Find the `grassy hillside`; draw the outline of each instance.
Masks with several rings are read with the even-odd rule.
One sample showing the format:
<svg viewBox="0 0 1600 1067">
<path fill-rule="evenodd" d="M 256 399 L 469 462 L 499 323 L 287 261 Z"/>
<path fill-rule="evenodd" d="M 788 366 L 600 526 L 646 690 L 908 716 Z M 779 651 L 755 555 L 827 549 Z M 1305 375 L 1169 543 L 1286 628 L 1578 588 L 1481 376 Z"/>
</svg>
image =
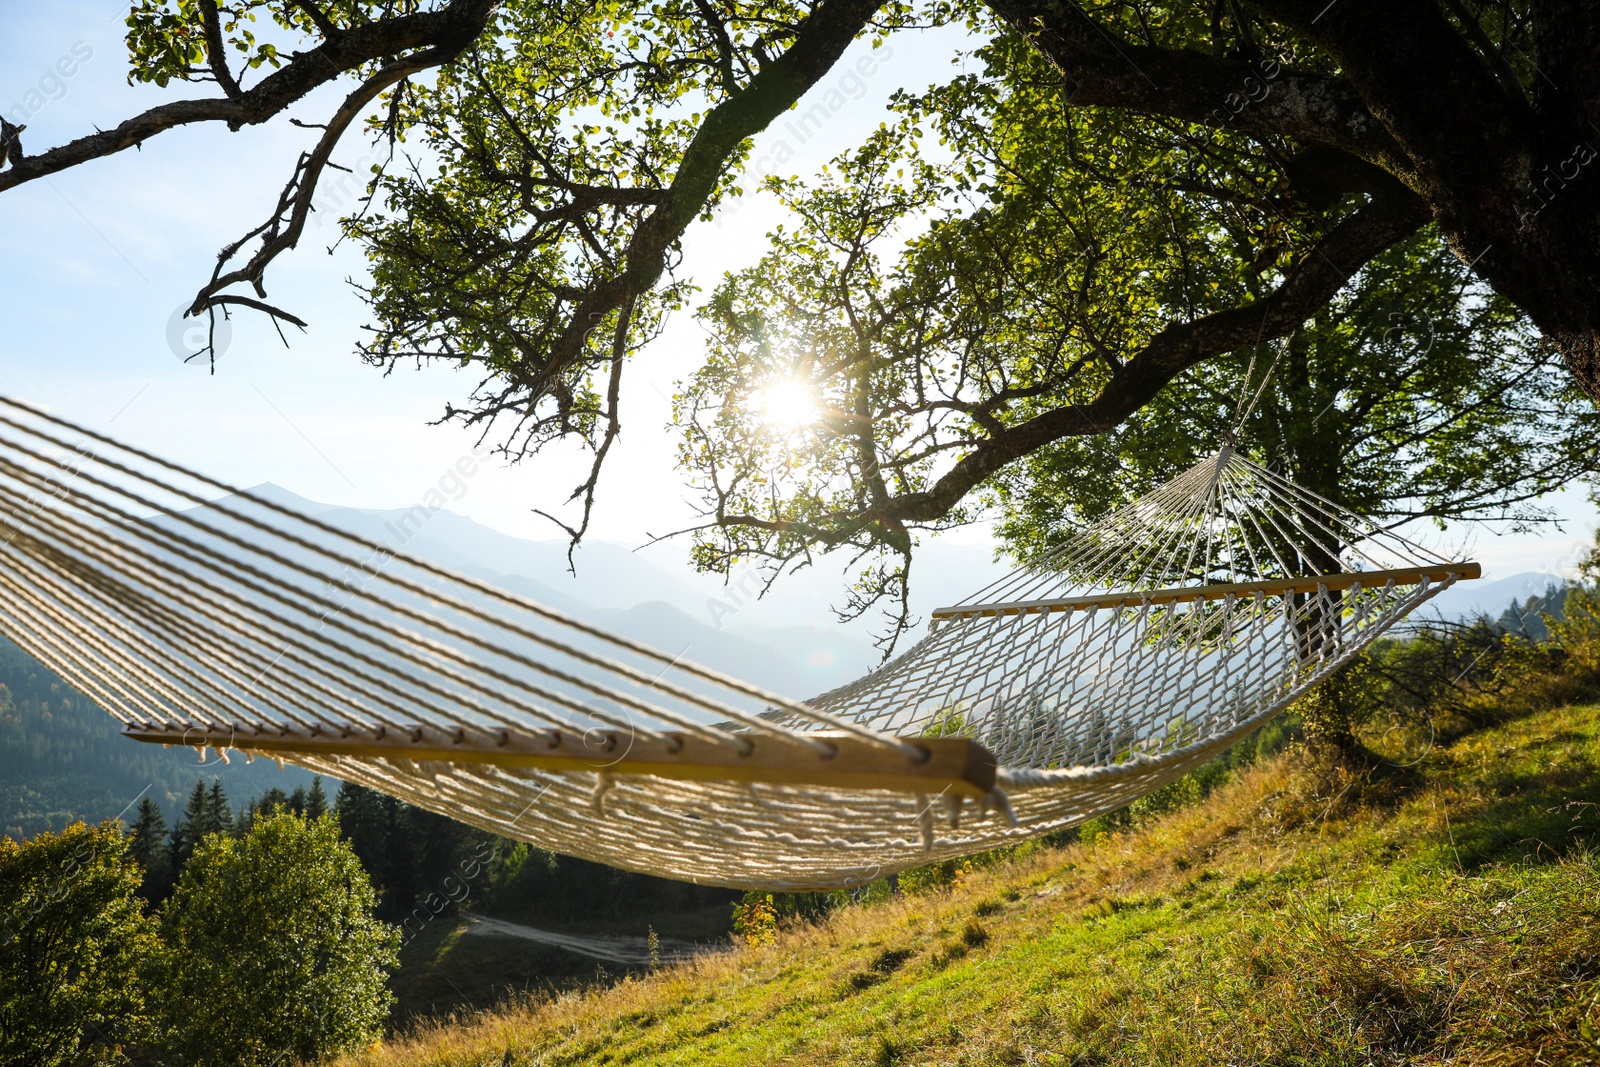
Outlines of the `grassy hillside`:
<svg viewBox="0 0 1600 1067">
<path fill-rule="evenodd" d="M 363 1066 L 591 1064 L 1425 1064 L 1451 1062 L 1508 1065 L 1600 1063 L 1600 854 L 1600 708 L 1576 707 L 1538 714 L 1434 748 L 1415 767 L 1379 786 L 1310 785 L 1288 755 L 1247 770 L 1202 803 L 1135 828 L 1057 850 L 1039 849 L 964 876 L 951 887 L 840 910 L 823 922 L 778 932 L 776 942 L 626 980 L 604 991 L 574 994 L 420 1030 L 361 1057 Z"/>
</svg>

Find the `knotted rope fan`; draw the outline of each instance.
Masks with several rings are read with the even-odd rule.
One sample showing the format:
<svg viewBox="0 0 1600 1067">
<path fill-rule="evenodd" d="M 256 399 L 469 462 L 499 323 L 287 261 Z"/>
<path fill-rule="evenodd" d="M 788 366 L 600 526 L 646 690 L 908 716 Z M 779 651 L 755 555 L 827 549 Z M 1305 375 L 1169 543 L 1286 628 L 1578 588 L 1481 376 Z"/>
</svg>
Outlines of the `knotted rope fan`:
<svg viewBox="0 0 1600 1067">
<path fill-rule="evenodd" d="M 926 638 L 867 677 L 801 704 L 596 628 L 484 582 L 416 559 L 13 401 L 0 399 L 0 629 L 122 721 L 130 738 L 276 756 L 555 851 L 698 882 L 789 889 L 846 885 L 1066 827 L 1124 804 L 1182 775 L 1254 729 L 1429 597 L 1479 568 L 1433 554 L 1288 482 L 1227 446 L 1169 483 L 1076 535 L 1042 566 L 1013 573 L 961 606 L 936 611 Z"/>
</svg>

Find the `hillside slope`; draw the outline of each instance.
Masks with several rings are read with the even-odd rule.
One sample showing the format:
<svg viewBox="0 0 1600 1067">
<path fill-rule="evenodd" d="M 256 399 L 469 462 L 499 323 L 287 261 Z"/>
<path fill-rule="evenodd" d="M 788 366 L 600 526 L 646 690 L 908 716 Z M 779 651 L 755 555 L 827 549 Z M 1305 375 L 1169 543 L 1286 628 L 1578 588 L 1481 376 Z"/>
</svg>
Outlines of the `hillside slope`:
<svg viewBox="0 0 1600 1067">
<path fill-rule="evenodd" d="M 1249 770 L 1202 802 L 1138 829 L 1059 849 L 1038 849 L 960 878 L 954 886 L 840 910 L 824 922 L 778 933 L 775 943 L 670 968 L 611 988 L 429 1029 L 375 1049 L 358 1061 L 365 1066 L 591 1064 L 1261 1064 L 1600 1063 L 1600 807 L 1600 714 L 1587 707 L 1552 711 L 1480 732 L 1435 751 L 1382 791 L 1307 793 L 1285 758 Z"/>
<path fill-rule="evenodd" d="M 203 762 L 193 749 L 138 744 L 121 736 L 119 722 L 5 637 L 0 637 L 0 836 L 26 838 L 43 831 L 61 829 L 81 819 L 92 823 L 124 815 L 131 821 L 133 805 L 146 796 L 155 799 L 167 815 L 173 815 L 197 780 L 219 778 L 235 803 L 245 803 L 276 786 L 288 792 L 311 783 L 312 774 L 297 767 L 278 768 L 271 760 L 221 762 L 213 753 Z"/>
</svg>

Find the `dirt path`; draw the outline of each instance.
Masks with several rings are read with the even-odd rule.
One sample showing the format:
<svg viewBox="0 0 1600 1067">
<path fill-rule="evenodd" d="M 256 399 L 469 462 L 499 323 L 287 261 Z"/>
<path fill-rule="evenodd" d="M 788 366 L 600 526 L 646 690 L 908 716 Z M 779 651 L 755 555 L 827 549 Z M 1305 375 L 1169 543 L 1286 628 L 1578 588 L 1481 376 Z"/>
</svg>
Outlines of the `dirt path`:
<svg viewBox="0 0 1600 1067">
<path fill-rule="evenodd" d="M 462 911 L 459 918 L 466 923 L 466 935 L 515 937 L 560 948 L 607 962 L 636 966 L 649 966 L 651 959 L 647 938 L 638 936 L 564 933 L 543 930 L 498 919 L 480 916 Z M 674 962 L 709 952 L 724 951 L 723 947 L 660 938 L 658 956 L 661 963 Z"/>
</svg>

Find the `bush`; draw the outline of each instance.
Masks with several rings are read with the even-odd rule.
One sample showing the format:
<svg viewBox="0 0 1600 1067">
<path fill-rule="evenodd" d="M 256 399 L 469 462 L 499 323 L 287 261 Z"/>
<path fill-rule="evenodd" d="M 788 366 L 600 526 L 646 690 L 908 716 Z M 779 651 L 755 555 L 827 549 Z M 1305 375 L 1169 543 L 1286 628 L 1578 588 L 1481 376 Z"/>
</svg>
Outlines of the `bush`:
<svg viewBox="0 0 1600 1067">
<path fill-rule="evenodd" d="M 373 917 L 376 893 L 332 816 L 312 819 L 281 813 L 258 819 L 243 840 L 213 834 L 198 845 L 163 913 L 164 949 L 162 989 L 165 1043 L 185 1063 L 200 1067 L 312 1061 L 369 1044 L 378 1038 L 393 997 L 385 987 L 388 972 L 397 965 L 398 931 Z"/>
<path fill-rule="evenodd" d="M 735 933 L 749 946 L 773 944 L 776 939 L 778 913 L 775 907 L 772 894 L 755 891 L 746 892 L 743 899 L 733 906 L 733 924 Z"/>
<path fill-rule="evenodd" d="M 154 923 L 145 917 L 137 893 L 143 873 L 126 855 L 126 842 L 117 823 L 92 828 L 81 822 L 57 834 L 45 833 L 20 844 L 8 837 L 0 840 L 0 1062 L 44 1067 L 101 1060 L 148 1032 L 141 989 L 143 963 L 155 949 Z"/>
</svg>

